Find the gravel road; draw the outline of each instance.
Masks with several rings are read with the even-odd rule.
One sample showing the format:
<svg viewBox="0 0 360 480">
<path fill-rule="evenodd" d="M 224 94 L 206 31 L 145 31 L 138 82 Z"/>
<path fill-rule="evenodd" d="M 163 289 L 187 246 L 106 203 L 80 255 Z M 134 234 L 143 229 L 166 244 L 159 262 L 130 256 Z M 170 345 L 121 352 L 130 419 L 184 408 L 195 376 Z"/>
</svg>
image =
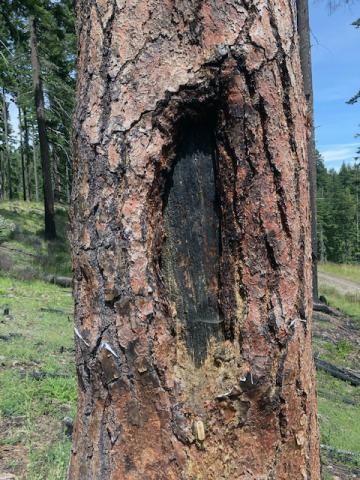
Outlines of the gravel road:
<svg viewBox="0 0 360 480">
<path fill-rule="evenodd" d="M 345 279 L 328 273 L 318 272 L 318 278 L 320 285 L 324 285 L 329 286 L 334 288 L 338 291 L 343 294 L 360 294 L 360 283 L 356 282 L 352 280 Z"/>
</svg>

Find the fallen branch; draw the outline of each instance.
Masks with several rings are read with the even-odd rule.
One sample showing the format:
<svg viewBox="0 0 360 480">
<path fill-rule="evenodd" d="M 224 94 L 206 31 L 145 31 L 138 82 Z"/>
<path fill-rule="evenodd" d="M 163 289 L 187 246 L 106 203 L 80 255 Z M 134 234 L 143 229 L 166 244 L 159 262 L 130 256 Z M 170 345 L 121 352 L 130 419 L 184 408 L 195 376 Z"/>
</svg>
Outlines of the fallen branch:
<svg viewBox="0 0 360 480">
<path fill-rule="evenodd" d="M 0 248 L 9 251 L 19 253 L 23 255 L 25 255 L 29 256 L 33 258 L 37 258 L 42 257 L 37 254 L 30 253 L 20 249 L 9 247 L 1 245 L 0 244 Z"/>
<path fill-rule="evenodd" d="M 320 312 L 337 317 L 341 315 L 339 313 L 337 310 L 333 309 L 327 305 L 323 303 L 314 303 L 313 306 L 313 310 L 316 312 Z"/>
<path fill-rule="evenodd" d="M 61 309 L 55 308 L 51 308 L 41 307 L 40 310 L 41 312 L 45 312 L 61 314 L 66 315 L 72 315 L 72 312 L 63 310 Z"/>
<path fill-rule="evenodd" d="M 50 275 L 45 275 L 43 278 L 46 282 L 54 284 L 65 288 L 69 288 L 72 287 L 72 279 L 71 277 L 67 277 Z"/>
<path fill-rule="evenodd" d="M 318 390 L 318 396 L 328 400 L 338 401 L 346 404 L 355 406 L 358 405 L 358 402 L 345 396 L 341 395 L 335 394 L 331 392 L 319 389 Z"/>
<path fill-rule="evenodd" d="M 352 386 L 360 386 L 360 375 L 358 375 L 345 368 L 339 368 L 325 361 L 315 357 L 315 364 L 317 369 L 322 370 L 328 373 L 334 377 L 343 381 L 349 382 Z"/>
<path fill-rule="evenodd" d="M 332 458 L 337 458 L 342 460 L 343 461 L 354 462 L 354 460 L 360 457 L 360 454 L 355 452 L 339 449 L 323 444 L 321 444 L 320 447 L 322 451 L 326 452 L 327 455 Z"/>
</svg>

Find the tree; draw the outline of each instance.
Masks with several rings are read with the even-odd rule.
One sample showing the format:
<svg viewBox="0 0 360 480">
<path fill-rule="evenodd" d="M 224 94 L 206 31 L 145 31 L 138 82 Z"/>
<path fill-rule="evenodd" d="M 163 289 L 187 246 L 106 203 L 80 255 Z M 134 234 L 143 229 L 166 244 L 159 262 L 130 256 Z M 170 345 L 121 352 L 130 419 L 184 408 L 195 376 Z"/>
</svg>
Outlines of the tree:
<svg viewBox="0 0 360 480">
<path fill-rule="evenodd" d="M 35 105 L 39 139 L 41 161 L 43 176 L 44 205 L 45 215 L 45 236 L 48 240 L 56 238 L 55 214 L 53 189 L 51 173 L 51 166 L 50 153 L 48 141 L 45 114 L 44 94 L 42 84 L 40 66 L 38 53 L 37 38 L 35 28 L 34 18 L 30 15 L 29 22 L 31 56 L 33 84 Z"/>
<path fill-rule="evenodd" d="M 313 97 L 312 74 L 311 51 L 310 32 L 309 15 L 308 0 L 297 0 L 297 4 L 298 14 L 297 13 L 300 48 L 300 57 L 303 77 L 304 91 L 308 106 L 308 117 L 309 127 L 308 148 L 309 175 L 310 193 L 312 251 L 312 274 L 313 296 L 314 301 L 318 301 L 318 286 L 317 263 L 318 259 L 317 242 L 317 213 L 316 209 L 317 205 L 316 199 L 317 195 L 316 186 L 317 185 L 316 176 L 317 169 L 316 158 L 315 137 L 313 115 Z"/>
<path fill-rule="evenodd" d="M 104 479 L 320 479 L 314 369 L 311 346 L 312 314 L 311 234 L 307 158 L 308 116 L 303 88 L 294 3 L 290 1 L 249 3 L 204 1 L 174 2 L 122 2 L 77 0 L 79 46 L 77 100 L 74 124 L 74 183 L 71 212 L 76 328 L 76 352 L 78 379 L 78 410 L 69 476 L 69 480 Z"/>
<path fill-rule="evenodd" d="M 8 197 L 10 200 L 13 198 L 12 175 L 11 159 L 9 149 L 8 123 L 8 109 L 6 99 L 6 93 L 3 87 L 2 94 L 2 124 L 3 128 L 4 160 L 4 170 L 7 169 L 7 177 Z"/>
<path fill-rule="evenodd" d="M 358 262 L 360 258 L 359 211 L 359 165 L 355 163 L 354 165 L 347 165 L 343 164 L 338 173 L 334 170 L 327 171 L 327 170 L 320 155 L 318 154 L 317 172 L 319 193 L 317 201 L 318 213 L 318 249 L 320 253 L 320 257 L 322 261 L 329 260 L 335 262 L 345 263 Z"/>
<path fill-rule="evenodd" d="M 16 152 L 12 151 L 9 143 L 9 158 L 15 155 L 23 159 L 23 169 L 14 164 L 10 166 L 13 179 L 24 176 L 22 184 L 27 184 L 28 193 L 24 188 L 21 197 L 36 198 L 37 178 L 38 173 L 34 147 L 39 144 L 41 157 L 48 159 L 40 163 L 46 166 L 46 175 L 56 187 L 56 201 L 69 202 L 69 185 L 71 178 L 70 132 L 74 98 L 75 70 L 75 50 L 74 13 L 71 0 L 59 0 L 55 2 L 51 0 L 26 0 L 3 0 L 0 5 L 0 29 L 2 50 L 0 56 L 0 86 L 6 90 L 7 99 L 15 102 L 23 118 L 23 143 L 20 138 L 14 145 Z M 42 114 L 41 142 L 37 135 L 33 136 L 30 147 L 30 130 L 35 122 L 40 103 L 43 103 Z M 40 102 L 37 96 L 38 107 L 35 109 L 34 93 L 31 87 L 34 59 L 36 64 L 35 71 L 40 81 Z M 36 55 L 31 58 L 29 17 L 34 18 L 36 38 L 36 43 L 31 42 L 36 48 Z M 1 118 L 1 137 L 2 163 L 5 163 L 4 123 Z M 49 189 L 51 183 L 40 176 L 38 187 Z M 13 186 L 14 199 L 20 191 L 14 181 Z M 7 185 L 7 174 L 2 176 L 2 182 Z M 47 195 L 47 205 L 49 202 L 49 195 Z M 45 208 L 49 212 L 49 204 Z"/>
</svg>

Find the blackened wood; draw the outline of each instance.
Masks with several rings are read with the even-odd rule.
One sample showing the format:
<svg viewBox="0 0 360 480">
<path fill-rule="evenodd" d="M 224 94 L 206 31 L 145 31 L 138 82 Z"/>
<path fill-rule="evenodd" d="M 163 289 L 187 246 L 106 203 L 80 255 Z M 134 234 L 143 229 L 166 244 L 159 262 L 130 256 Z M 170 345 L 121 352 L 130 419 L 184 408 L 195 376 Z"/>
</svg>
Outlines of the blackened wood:
<svg viewBox="0 0 360 480">
<path fill-rule="evenodd" d="M 219 277 L 220 231 L 218 200 L 216 185 L 216 157 L 212 126 L 203 119 L 197 122 L 185 121 L 180 127 L 181 132 L 175 164 L 168 179 L 166 205 L 165 209 L 166 241 L 164 248 L 163 261 L 171 300 L 176 304 L 177 316 L 184 324 L 188 346 L 197 364 L 205 360 L 208 341 L 211 335 L 221 335 L 222 318 L 219 309 Z"/>
<path fill-rule="evenodd" d="M 324 371 L 336 378 L 349 383 L 354 386 L 360 386 L 360 376 L 348 370 L 348 369 L 336 367 L 336 366 L 318 358 L 315 358 L 315 362 L 316 368 Z"/>
</svg>

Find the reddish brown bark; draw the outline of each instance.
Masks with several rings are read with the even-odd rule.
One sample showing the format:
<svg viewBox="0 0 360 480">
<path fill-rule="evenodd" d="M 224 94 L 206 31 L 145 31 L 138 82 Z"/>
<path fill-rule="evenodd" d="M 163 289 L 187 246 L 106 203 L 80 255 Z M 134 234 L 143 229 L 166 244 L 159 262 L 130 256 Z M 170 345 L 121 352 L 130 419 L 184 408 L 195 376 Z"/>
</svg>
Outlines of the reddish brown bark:
<svg viewBox="0 0 360 480">
<path fill-rule="evenodd" d="M 266 2 L 168 1 L 77 1 L 79 47 L 78 105 L 75 118 L 74 187 L 72 194 L 72 244 L 75 287 L 77 363 L 79 383 L 78 411 L 69 476 L 70 480 L 105 479 L 157 480 L 162 479 L 277 479 L 320 479 L 314 370 L 311 348 L 311 242 L 306 152 L 308 129 L 307 110 L 303 90 L 294 4 L 288 0 Z"/>
</svg>

